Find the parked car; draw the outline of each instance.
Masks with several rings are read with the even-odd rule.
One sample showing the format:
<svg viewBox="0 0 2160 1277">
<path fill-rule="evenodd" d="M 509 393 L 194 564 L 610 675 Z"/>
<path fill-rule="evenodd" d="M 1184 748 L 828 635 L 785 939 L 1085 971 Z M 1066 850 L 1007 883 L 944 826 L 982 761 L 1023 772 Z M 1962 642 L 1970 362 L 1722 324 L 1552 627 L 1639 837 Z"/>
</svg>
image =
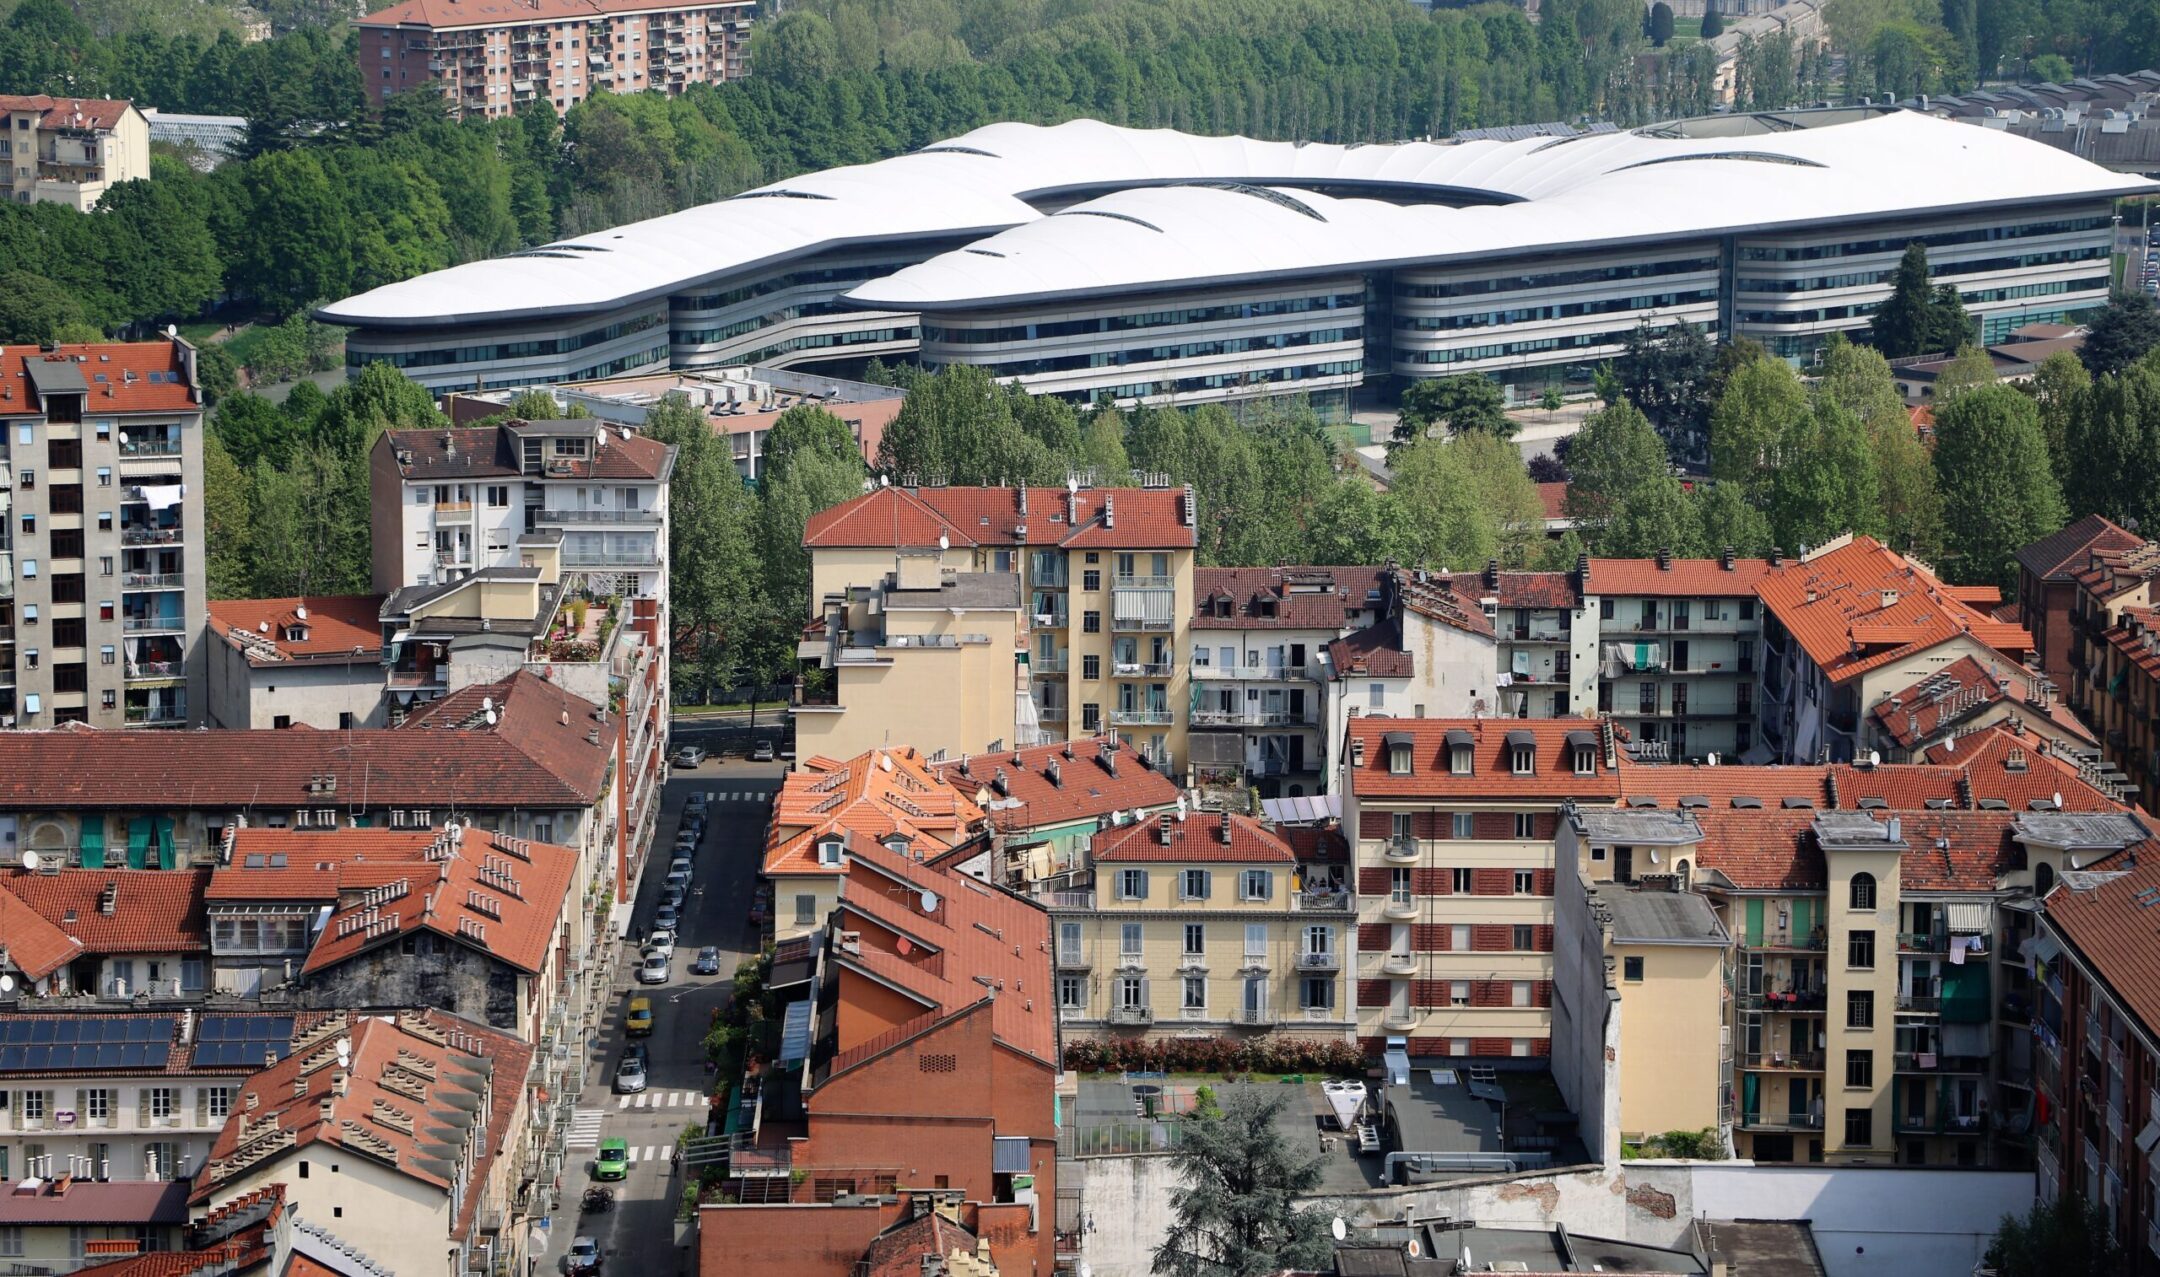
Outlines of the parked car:
<svg viewBox="0 0 2160 1277">
<path fill-rule="evenodd" d="M 608 1138 L 600 1142 L 592 1178 L 599 1180 L 620 1180 L 626 1178 L 628 1163 L 628 1150 L 626 1140 L 619 1138 Z"/>
<path fill-rule="evenodd" d="M 654 930 L 647 938 L 642 948 L 644 953 L 660 952 L 671 959 L 677 942 L 674 929 L 662 927 Z"/>
<path fill-rule="evenodd" d="M 567 1277 L 595 1277 L 601 1270 L 601 1255 L 596 1239 L 589 1236 L 579 1236 L 574 1239 L 564 1259 L 564 1270 Z"/>
<path fill-rule="evenodd" d="M 719 974 L 721 970 L 720 951 L 716 946 L 706 946 L 701 948 L 690 968 L 691 974 L 708 976 Z"/>
<path fill-rule="evenodd" d="M 694 768 L 699 766 L 706 760 L 707 752 L 701 747 L 687 744 L 676 751 L 673 765 L 683 768 Z"/>
<path fill-rule="evenodd" d="M 775 746 L 771 740 L 760 740 L 755 743 L 750 756 L 752 762 L 769 762 L 775 759 Z"/>
<path fill-rule="evenodd" d="M 655 912 L 654 919 L 656 927 L 672 932 L 678 925 L 680 920 L 679 909 L 674 905 L 664 904 Z"/>
<path fill-rule="evenodd" d="M 691 874 L 688 869 L 670 870 L 664 882 L 664 891 L 686 892 L 690 886 Z"/>
<path fill-rule="evenodd" d="M 643 1056 L 626 1052 L 619 1062 L 614 1076 L 613 1089 L 615 1094 L 631 1094 L 643 1092 L 647 1086 L 646 1065 Z"/>
<path fill-rule="evenodd" d="M 657 953 L 649 952 L 643 957 L 637 973 L 637 980 L 644 984 L 665 984 L 671 977 L 671 957 Z"/>
<path fill-rule="evenodd" d="M 639 994 L 630 1000 L 625 1020 L 625 1033 L 631 1037 L 643 1037 L 652 1034 L 654 1026 L 654 1013 L 651 998 Z"/>
<path fill-rule="evenodd" d="M 679 872 L 688 875 L 693 872 L 693 862 L 689 856 L 678 855 L 670 862 L 669 871 L 670 876 Z"/>
</svg>

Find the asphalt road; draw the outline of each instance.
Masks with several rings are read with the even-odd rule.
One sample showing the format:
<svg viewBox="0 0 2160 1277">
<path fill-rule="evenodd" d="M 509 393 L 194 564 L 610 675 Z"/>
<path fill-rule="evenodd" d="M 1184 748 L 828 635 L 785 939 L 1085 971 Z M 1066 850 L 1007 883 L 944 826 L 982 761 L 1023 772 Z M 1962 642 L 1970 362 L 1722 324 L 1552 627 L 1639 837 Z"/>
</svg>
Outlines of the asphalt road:
<svg viewBox="0 0 2160 1277">
<path fill-rule="evenodd" d="M 675 1219 L 683 1182 L 669 1159 L 677 1137 L 689 1123 L 703 1127 L 715 1078 L 705 1072 L 702 1045 L 714 1009 L 725 1005 L 736 963 L 755 952 L 759 932 L 747 921 L 772 794 L 779 788 L 784 764 L 751 764 L 733 759 L 675 771 L 664 792 L 656 845 L 641 883 L 632 924 L 633 937 L 649 932 L 683 805 L 693 791 L 704 790 L 713 803 L 696 861 L 691 896 L 668 983 L 640 986 L 634 979 L 639 956 L 627 942 L 621 948 L 610 1005 L 589 1051 L 587 1084 L 580 1095 L 568 1145 L 561 1207 L 554 1217 L 535 1272 L 558 1273 L 572 1237 L 590 1234 L 601 1246 L 604 1274 L 659 1277 L 694 1272 L 695 1260 L 687 1248 L 688 1232 Z M 621 1028 L 631 995 L 642 992 L 654 999 L 655 1027 L 649 1039 L 648 1089 L 628 1097 L 612 1092 L 614 1072 L 626 1041 Z M 631 1165 L 626 1179 L 607 1185 L 616 1193 L 612 1210 L 581 1216 L 580 1205 L 600 1139 L 620 1137 L 629 1147 Z M 688 967 L 705 944 L 722 949 L 720 975 L 691 976 Z"/>
</svg>

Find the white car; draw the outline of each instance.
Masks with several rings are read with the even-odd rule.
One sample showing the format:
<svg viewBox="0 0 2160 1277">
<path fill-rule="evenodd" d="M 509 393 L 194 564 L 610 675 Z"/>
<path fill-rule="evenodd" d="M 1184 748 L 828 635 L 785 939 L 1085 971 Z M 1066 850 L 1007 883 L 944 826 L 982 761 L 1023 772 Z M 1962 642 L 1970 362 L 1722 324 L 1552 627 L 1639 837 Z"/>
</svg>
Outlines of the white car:
<svg viewBox="0 0 2160 1277">
<path fill-rule="evenodd" d="M 661 928 L 652 932 L 643 947 L 643 952 L 647 954 L 658 952 L 671 959 L 676 945 L 676 937 L 673 929 Z"/>
<path fill-rule="evenodd" d="M 691 858 L 686 856 L 677 856 L 670 862 L 669 871 L 670 876 L 676 873 L 691 874 L 694 868 Z"/>
<path fill-rule="evenodd" d="M 637 973 L 637 981 L 642 984 L 663 984 L 671 980 L 671 957 L 657 952 L 648 951 L 642 961 Z"/>
</svg>

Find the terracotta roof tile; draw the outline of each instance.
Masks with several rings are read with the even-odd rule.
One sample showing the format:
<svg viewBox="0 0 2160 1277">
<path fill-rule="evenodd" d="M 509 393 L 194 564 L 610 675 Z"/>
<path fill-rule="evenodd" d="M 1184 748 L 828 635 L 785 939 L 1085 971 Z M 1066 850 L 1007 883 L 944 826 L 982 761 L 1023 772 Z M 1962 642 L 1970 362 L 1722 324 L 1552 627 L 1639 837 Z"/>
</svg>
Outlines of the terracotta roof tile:
<svg viewBox="0 0 2160 1277">
<path fill-rule="evenodd" d="M 1753 597 L 1755 584 L 1771 569 L 1764 558 L 1735 558 L 1729 570 L 1719 558 L 1674 558 L 1662 569 L 1656 559 L 1622 559 L 1592 558 L 1584 592 L 1602 596 L 1651 596 L 1696 598 L 1719 597 Z"/>
<path fill-rule="evenodd" d="M 2100 515 L 2091 514 L 2050 535 L 2024 546 L 2015 556 L 2024 569 L 2043 581 L 2069 581 L 2074 570 L 2085 565 L 2090 553 L 2095 550 L 2128 549 L 2138 545 L 2143 539 Z"/>
<path fill-rule="evenodd" d="M 1183 821 L 1161 812 L 1135 823 L 1097 832 L 1091 843 L 1092 858 L 1099 863 L 1290 863 L 1298 859 L 1288 843 L 1273 830 L 1249 817 L 1233 813 L 1195 812 Z M 1230 837 L 1226 844 L 1221 835 L 1227 817 Z"/>
<path fill-rule="evenodd" d="M 36 110 L 41 112 L 40 129 L 81 128 L 110 132 L 133 105 L 129 100 L 59 97 L 44 94 L 30 95 L 0 94 L 0 112 Z"/>
<path fill-rule="evenodd" d="M 387 431 L 375 447 L 390 451 L 403 478 L 413 482 L 453 481 L 517 476 L 522 474 L 521 429 L 532 423 L 516 421 L 489 426 Z M 590 427 L 591 453 L 587 458 L 564 461 L 549 454 L 551 466 L 541 478 L 557 480 L 604 479 L 663 481 L 671 474 L 675 448 L 621 427 L 593 420 L 579 423 Z"/>
<path fill-rule="evenodd" d="M 436 829 L 413 831 L 367 828 L 344 828 L 333 830 L 294 830 L 251 826 L 235 830 L 229 859 L 214 870 L 205 897 L 210 900 L 337 900 L 340 891 L 375 887 L 408 873 L 440 831 Z"/>
<path fill-rule="evenodd" d="M 1544 511 L 1544 517 L 1549 521 L 1566 519 L 1565 506 L 1568 484 L 1562 481 L 1536 483 L 1539 499 Z"/>
<path fill-rule="evenodd" d="M 423 929 L 488 954 L 528 974 L 540 973 L 565 911 L 579 853 L 567 848 L 464 828 L 458 835 L 409 834 L 411 857 L 397 877 L 346 902 L 326 921 L 304 965 L 304 972 L 323 971 Z M 381 840 L 371 831 L 350 831 L 370 845 L 380 846 Z M 339 838 L 344 831 L 311 837 Z"/>
<path fill-rule="evenodd" d="M 815 514 L 806 524 L 803 543 L 809 547 L 931 547 L 944 535 L 953 546 L 1021 544 L 1096 549 L 1170 549 L 1196 546 L 1196 528 L 1184 518 L 1185 490 L 1165 488 L 1087 488 L 1073 494 L 1062 488 L 952 487 L 883 487 Z"/>
<path fill-rule="evenodd" d="M 2064 706 L 2050 697 L 2042 704 L 2038 675 L 2000 659 L 1990 668 L 1968 655 L 1880 700 L 1869 712 L 1887 737 L 1905 749 L 1929 739 L 2003 700 L 2016 699 L 2030 714 L 2044 717 L 2077 738 L 2090 739 L 2090 731 Z"/>
<path fill-rule="evenodd" d="M 2031 635 L 1949 596 L 1929 568 L 1863 536 L 1763 574 L 1755 589 L 1765 604 L 1833 683 L 1962 636 L 2007 653 L 2006 663 L 2017 664 L 2019 656 L 2032 650 Z"/>
<path fill-rule="evenodd" d="M 1384 588 L 1384 569 L 1336 567 L 1247 567 L 1243 568 L 1196 568 L 1193 575 L 1194 613 L 1192 624 L 1195 629 L 1317 629 L 1338 633 L 1350 618 L 1369 606 L 1373 595 Z"/>
<path fill-rule="evenodd" d="M 829 831 L 851 834 L 850 845 L 900 834 L 924 845 L 919 849 L 931 854 L 965 842 L 985 815 L 970 795 L 928 766 L 919 753 L 911 747 L 897 750 L 874 750 L 842 763 L 822 756 L 809 759 L 784 779 L 768 829 L 762 869 L 767 875 L 840 874 L 845 867 L 819 865 L 815 845 Z"/>
<path fill-rule="evenodd" d="M 2111 600 L 2135 590 L 2160 573 L 2160 543 L 2142 542 L 2134 546 L 2093 548 L 2082 563 L 2071 567 L 2071 577 L 2083 591 L 2104 600 Z"/>
<path fill-rule="evenodd" d="M 1519 572 L 1503 571 L 1498 574 L 1498 585 L 1495 594 L 1500 607 L 1548 610 L 1573 609 L 1579 605 L 1581 597 L 1569 572 Z"/>
<path fill-rule="evenodd" d="M 207 951 L 209 946 L 203 894 L 210 876 L 210 870 L 67 869 L 54 874 L 15 869 L 0 876 L 0 887 L 93 954 L 154 954 Z M 107 885 L 114 887 L 113 908 L 108 914 L 99 907 Z"/>
<path fill-rule="evenodd" d="M 1328 645 L 1329 657 L 1338 679 L 1360 676 L 1378 678 L 1412 678 L 1415 673 L 1414 653 L 1404 650 L 1399 623 L 1390 619 L 1378 625 L 1356 630 Z"/>
<path fill-rule="evenodd" d="M 1810 832 L 1816 812 L 1768 807 L 1761 810 L 1737 810 L 1712 808 L 1694 813 L 1705 836 L 1696 853 L 1698 868 L 1717 870 L 1742 891 L 1823 890 L 1827 875 L 1821 851 Z"/>
<path fill-rule="evenodd" d="M 42 980 L 71 961 L 83 951 L 81 943 L 9 890 L 0 890 L 0 936 L 6 940 L 8 963 L 33 981 Z"/>
<path fill-rule="evenodd" d="M 1467 576 L 1459 578 L 1445 571 L 1434 573 L 1398 572 L 1395 581 L 1402 609 L 1476 636 L 1492 637 L 1495 632 L 1492 620 L 1487 616 L 1480 596 L 1457 585 L 1475 586 L 1479 578 Z"/>
<path fill-rule="evenodd" d="M 1349 842 L 1338 824 L 1323 825 L 1279 825 L 1272 831 L 1287 844 L 1299 862 L 1320 863 L 1346 861 L 1349 857 Z"/>
<path fill-rule="evenodd" d="M 963 1226 L 933 1211 L 895 1225 L 873 1239 L 856 1268 L 855 1277 L 920 1277 L 926 1270 L 923 1260 L 929 1256 L 947 1260 L 956 1250 L 972 1256 L 976 1250 L 977 1236 Z"/>
<path fill-rule="evenodd" d="M 1734 797 L 1753 798 L 1774 809 L 1787 797 L 1808 799 L 1819 808 L 1829 807 L 1828 767 L 1812 765 L 1780 766 L 1646 764 L 1623 758 L 1620 791 L 1626 798 L 1654 797 L 1661 807 L 1676 807 L 1680 798 L 1698 795 L 1708 798 L 1715 807 L 1729 808 Z"/>
<path fill-rule="evenodd" d="M 1394 719 L 1367 715 L 1348 722 L 1345 749 L 1362 744 L 1364 763 L 1351 769 L 1351 785 L 1358 798 L 1386 800 L 1392 798 L 1465 801 L 1575 798 L 1584 801 L 1613 801 L 1620 794 L 1620 772 L 1607 763 L 1598 720 L 1587 718 L 1535 719 Z M 1473 744 L 1472 775 L 1452 775 L 1444 741 L 1451 730 L 1468 734 Z M 1527 732 L 1534 751 L 1534 774 L 1519 777 L 1511 772 L 1509 736 Z M 1397 733 L 1411 736 L 1412 773 L 1392 775 L 1386 738 Z M 1593 772 L 1577 776 L 1569 736 L 1586 732 L 1593 740 Z"/>
<path fill-rule="evenodd" d="M 13 346 L 0 353 L 0 416 L 39 414 L 31 373 L 34 364 L 74 363 L 88 389 L 85 412 L 93 414 L 193 413 L 202 411 L 202 404 L 186 381 L 185 370 L 174 343 L 169 342 L 66 344 L 47 354 L 36 347 Z"/>
<path fill-rule="evenodd" d="M 380 658 L 383 646 L 379 615 L 384 596 L 378 595 L 212 600 L 208 605 L 212 634 L 247 655 L 253 665 L 275 664 L 283 660 L 334 657 Z M 295 626 L 301 627 L 306 637 L 292 641 L 285 636 Z M 297 609 L 306 608 L 305 618 Z"/>
<path fill-rule="evenodd" d="M 998 827 L 1009 830 L 1038 829 L 1108 816 L 1113 811 L 1166 807 L 1175 802 L 1180 792 L 1177 782 L 1145 763 L 1134 750 L 1115 751 L 1117 774 L 1113 777 L 1101 759 L 1102 738 L 1089 737 L 965 759 L 968 775 L 961 776 L 961 760 L 934 765 L 931 772 L 973 799 Z M 1002 773 L 1005 792 L 999 793 L 993 781 Z M 1051 765 L 1056 764 L 1056 780 L 1052 780 Z"/>
<path fill-rule="evenodd" d="M 2160 889 L 2160 844 L 2150 839 L 2132 849 L 2137 853 L 2134 867 L 2127 857 L 2104 860 L 2084 890 L 2060 882 L 2045 899 L 2043 916 L 2048 927 L 2059 934 L 2147 1029 L 2160 1024 L 2160 922 L 2149 903 Z"/>
<path fill-rule="evenodd" d="M 22 1226 L 113 1223 L 174 1225 L 186 1223 L 188 1196 L 186 1181 L 113 1181 L 74 1181 L 61 1193 L 56 1183 L 48 1181 L 40 1192 L 0 1192 L 0 1224 Z"/>
</svg>

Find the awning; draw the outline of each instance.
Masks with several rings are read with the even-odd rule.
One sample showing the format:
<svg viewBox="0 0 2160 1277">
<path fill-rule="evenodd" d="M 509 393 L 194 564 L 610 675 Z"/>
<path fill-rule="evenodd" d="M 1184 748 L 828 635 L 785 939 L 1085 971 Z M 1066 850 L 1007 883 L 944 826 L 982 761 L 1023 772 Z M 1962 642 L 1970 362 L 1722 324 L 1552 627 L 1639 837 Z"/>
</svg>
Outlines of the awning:
<svg viewBox="0 0 2160 1277">
<path fill-rule="evenodd" d="M 2140 1152 L 2149 1156 L 2153 1151 L 2156 1144 L 2160 1144 L 2160 1119 L 2148 1121 L 2133 1141 Z"/>
<path fill-rule="evenodd" d="M 103 816 L 85 817 L 80 836 L 80 861 L 83 868 L 105 868 L 105 846 Z"/>
<path fill-rule="evenodd" d="M 1505 739 L 1507 745 L 1512 748 L 1517 747 L 1535 747 L 1536 741 L 1536 736 L 1534 732 L 1528 729 L 1514 729 L 1507 732 Z"/>
<path fill-rule="evenodd" d="M 147 817 L 134 817 L 129 820 L 126 858 L 127 868 L 138 869 L 147 867 L 148 850 L 151 839 L 151 820 Z"/>
<path fill-rule="evenodd" d="M 1383 734 L 1382 741 L 1384 747 L 1391 748 L 1399 746 L 1408 747 L 1414 745 L 1414 734 L 1407 732 L 1388 732 Z"/>
<path fill-rule="evenodd" d="M 1943 967 L 1941 1017 L 1944 1023 L 1985 1023 L 1991 1018 L 1989 968 L 1986 963 L 1977 961 L 1960 964 L 1947 964 Z"/>
<path fill-rule="evenodd" d="M 1445 744 L 1451 748 L 1459 746 L 1474 746 L 1475 742 L 1474 736 L 1470 731 L 1463 729 L 1450 729 L 1445 733 L 1444 740 Z"/>
<path fill-rule="evenodd" d="M 1572 748 L 1596 748 L 1600 742 L 1596 733 L 1588 730 L 1575 730 L 1567 733 L 1565 739 L 1567 745 Z"/>
<path fill-rule="evenodd" d="M 1030 1140 L 1026 1137 L 994 1136 L 993 1141 L 993 1174 L 1028 1174 L 1032 1172 Z"/>
<path fill-rule="evenodd" d="M 158 868 L 170 870 L 178 868 L 173 833 L 174 822 L 172 818 L 161 816 L 153 819 L 153 836 L 157 854 Z"/>
<path fill-rule="evenodd" d="M 1993 907 L 1991 902 L 1950 902 L 1945 907 L 1948 929 L 1952 934 L 1967 935 L 1992 935 L 1994 930 Z"/>
</svg>

